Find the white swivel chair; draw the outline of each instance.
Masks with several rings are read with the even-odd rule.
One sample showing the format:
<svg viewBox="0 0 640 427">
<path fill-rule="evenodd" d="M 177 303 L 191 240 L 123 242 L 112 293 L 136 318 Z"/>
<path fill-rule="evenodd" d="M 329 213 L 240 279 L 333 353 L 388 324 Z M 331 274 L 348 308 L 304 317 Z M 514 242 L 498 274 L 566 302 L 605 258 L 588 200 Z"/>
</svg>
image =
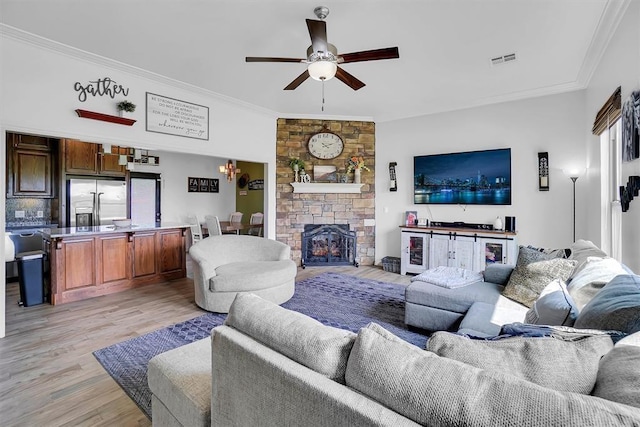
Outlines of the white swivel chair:
<svg viewBox="0 0 640 427">
<path fill-rule="evenodd" d="M 252 225 L 262 225 L 263 223 L 264 218 L 264 214 L 260 212 L 256 212 L 251 215 L 249 224 Z M 250 227 L 247 233 L 248 234 L 262 237 L 263 232 L 263 228 L 264 227 L 261 226 L 257 227 Z"/>
<path fill-rule="evenodd" d="M 235 222 L 239 223 L 242 222 L 243 213 L 241 212 L 233 212 L 235 213 L 231 213 L 229 221 L 233 223 Z"/>
<path fill-rule="evenodd" d="M 213 215 L 206 215 L 205 220 L 209 234 L 209 236 L 217 236 L 222 234 L 220 223 L 218 217 Z"/>
<path fill-rule="evenodd" d="M 198 218 L 196 214 L 188 214 L 187 217 L 187 222 L 190 226 L 192 242 L 192 245 L 202 240 L 203 238 L 203 234 L 202 230 L 201 225 Z"/>
</svg>

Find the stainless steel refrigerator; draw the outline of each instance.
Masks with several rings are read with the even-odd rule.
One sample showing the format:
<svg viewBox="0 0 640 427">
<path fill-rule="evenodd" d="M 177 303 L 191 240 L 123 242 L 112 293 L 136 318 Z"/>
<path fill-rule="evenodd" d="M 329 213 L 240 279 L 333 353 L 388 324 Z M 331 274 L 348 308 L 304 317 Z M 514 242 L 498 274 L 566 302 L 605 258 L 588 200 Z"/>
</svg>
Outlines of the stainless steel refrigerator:
<svg viewBox="0 0 640 427">
<path fill-rule="evenodd" d="M 127 191 L 126 182 L 122 179 L 91 179 L 80 178 L 67 180 L 67 224 L 73 227 L 81 227 L 103 225 L 111 225 L 113 219 L 127 218 Z"/>
</svg>

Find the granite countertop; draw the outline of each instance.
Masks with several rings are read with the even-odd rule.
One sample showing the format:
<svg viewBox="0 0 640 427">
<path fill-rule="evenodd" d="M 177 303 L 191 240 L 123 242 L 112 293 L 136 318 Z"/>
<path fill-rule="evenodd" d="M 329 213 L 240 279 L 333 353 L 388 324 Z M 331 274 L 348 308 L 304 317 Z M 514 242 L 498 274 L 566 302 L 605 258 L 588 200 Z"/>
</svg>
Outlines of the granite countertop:
<svg viewBox="0 0 640 427">
<path fill-rule="evenodd" d="M 40 224 L 18 225 L 5 225 L 5 232 L 11 234 L 29 233 L 36 232 L 39 230 L 51 228 L 57 228 L 59 224 L 55 223 L 50 224 Z"/>
<path fill-rule="evenodd" d="M 49 238 L 70 237 L 97 234 L 111 234 L 129 232 L 135 232 L 166 229 L 183 228 L 187 228 L 191 226 L 183 223 L 164 222 L 159 225 L 132 225 L 128 227 L 116 227 L 113 225 L 108 225 L 85 227 L 48 228 L 43 228 L 38 231 L 45 237 Z"/>
</svg>

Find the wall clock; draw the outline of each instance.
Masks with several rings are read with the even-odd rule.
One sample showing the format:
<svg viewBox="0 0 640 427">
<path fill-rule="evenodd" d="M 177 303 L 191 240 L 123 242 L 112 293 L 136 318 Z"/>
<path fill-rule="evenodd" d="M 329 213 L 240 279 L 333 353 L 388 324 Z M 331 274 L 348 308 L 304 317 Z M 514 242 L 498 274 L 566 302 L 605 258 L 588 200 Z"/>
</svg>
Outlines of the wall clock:
<svg viewBox="0 0 640 427">
<path fill-rule="evenodd" d="M 342 152 L 344 148 L 344 141 L 337 135 L 326 131 L 317 133 L 311 136 L 308 143 L 308 151 L 313 156 L 320 159 L 333 159 L 339 156 Z"/>
</svg>

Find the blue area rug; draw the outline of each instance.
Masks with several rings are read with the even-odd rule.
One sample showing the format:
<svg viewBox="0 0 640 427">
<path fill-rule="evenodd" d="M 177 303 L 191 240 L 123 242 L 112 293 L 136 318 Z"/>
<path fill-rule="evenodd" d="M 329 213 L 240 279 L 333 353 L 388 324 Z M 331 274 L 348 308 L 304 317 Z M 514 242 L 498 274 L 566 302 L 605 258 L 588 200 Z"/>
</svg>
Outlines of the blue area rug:
<svg viewBox="0 0 640 427">
<path fill-rule="evenodd" d="M 296 283 L 295 296 L 281 306 L 299 312 L 314 318 L 323 324 L 356 332 L 370 322 L 375 322 L 405 340 L 422 348 L 425 347 L 427 336 L 407 330 L 404 324 L 404 286 L 355 277 L 336 273 L 325 273 Z M 147 365 L 149 360 L 156 355 L 172 349 L 210 336 L 211 329 L 223 323 L 226 314 L 207 313 L 193 319 L 95 351 L 94 355 L 104 368 L 136 403 L 149 418 L 151 418 L 151 393 L 147 384 Z"/>
</svg>

